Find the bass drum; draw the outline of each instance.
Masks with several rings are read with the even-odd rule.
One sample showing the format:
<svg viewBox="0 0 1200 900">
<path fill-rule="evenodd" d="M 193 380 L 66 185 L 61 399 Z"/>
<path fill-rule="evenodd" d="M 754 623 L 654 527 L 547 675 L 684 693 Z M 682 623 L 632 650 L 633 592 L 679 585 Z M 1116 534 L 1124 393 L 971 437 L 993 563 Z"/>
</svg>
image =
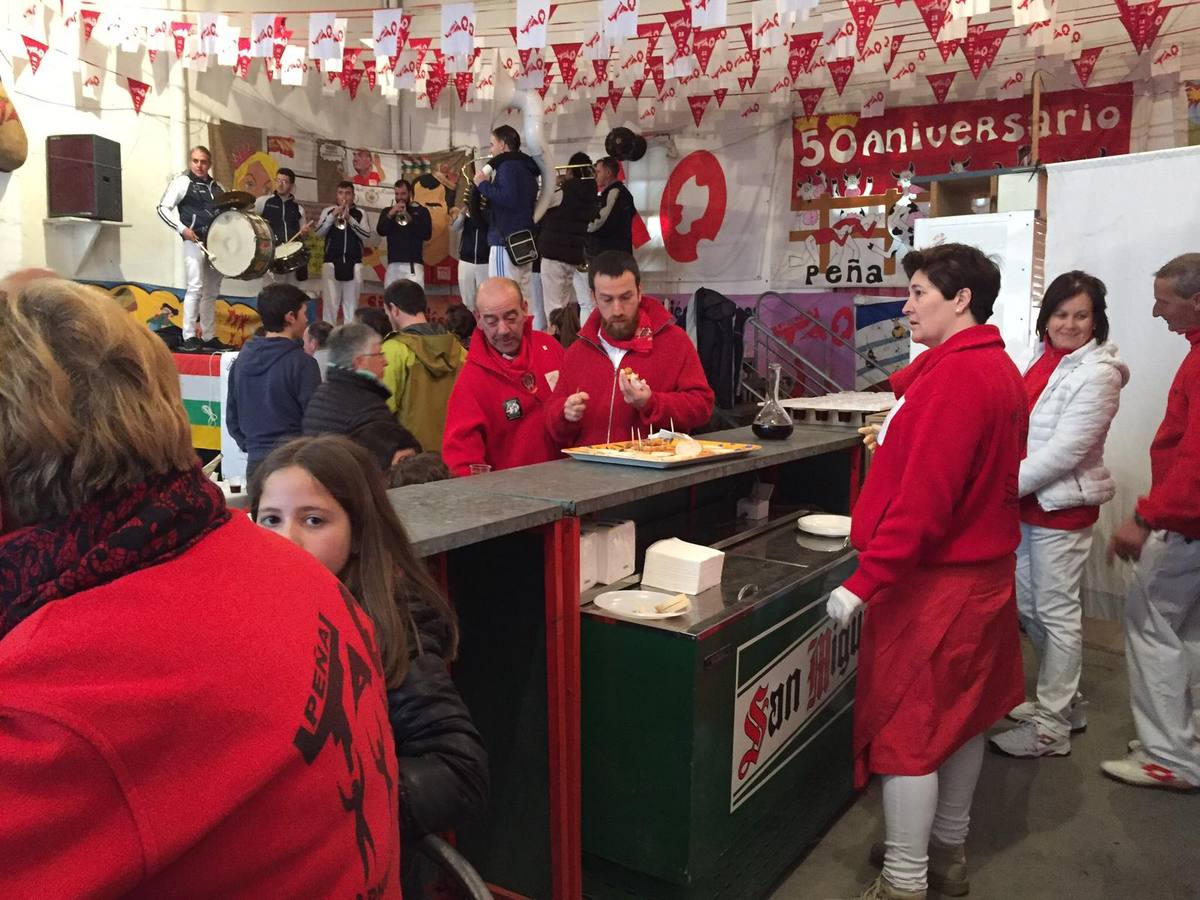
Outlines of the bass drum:
<svg viewBox="0 0 1200 900">
<path fill-rule="evenodd" d="M 290 241 L 277 246 L 274 251 L 274 259 L 270 266 L 271 271 L 280 274 L 284 274 L 295 271 L 308 264 L 308 254 L 305 244 L 300 241 Z"/>
<path fill-rule="evenodd" d="M 251 280 L 259 278 L 267 272 L 274 257 L 274 244 L 272 232 L 267 221 L 255 213 L 237 209 L 226 209 L 217 215 L 209 228 L 206 240 L 206 245 L 213 267 L 224 276 L 238 279 Z"/>
</svg>

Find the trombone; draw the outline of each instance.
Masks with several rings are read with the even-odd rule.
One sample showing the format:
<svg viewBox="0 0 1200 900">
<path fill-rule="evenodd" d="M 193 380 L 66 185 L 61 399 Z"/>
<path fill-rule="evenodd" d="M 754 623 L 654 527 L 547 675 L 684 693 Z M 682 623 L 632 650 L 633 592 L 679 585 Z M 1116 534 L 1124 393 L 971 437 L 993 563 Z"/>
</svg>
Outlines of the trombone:
<svg viewBox="0 0 1200 900">
<path fill-rule="evenodd" d="M 580 173 L 581 179 L 590 179 L 594 180 L 596 177 L 595 165 L 591 163 L 583 163 L 579 164 L 566 164 L 553 166 L 557 173 L 562 173 L 568 170 L 577 169 L 585 170 Z"/>
</svg>

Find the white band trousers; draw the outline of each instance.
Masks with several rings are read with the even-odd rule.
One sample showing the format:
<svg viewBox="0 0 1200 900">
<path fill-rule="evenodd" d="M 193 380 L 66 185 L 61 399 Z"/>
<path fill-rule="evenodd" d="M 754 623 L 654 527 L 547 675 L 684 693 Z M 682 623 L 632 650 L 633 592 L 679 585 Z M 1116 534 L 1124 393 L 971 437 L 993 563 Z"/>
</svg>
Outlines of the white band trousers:
<svg viewBox="0 0 1200 900">
<path fill-rule="evenodd" d="M 183 241 L 183 248 L 186 285 L 183 303 L 183 317 L 182 336 L 184 340 L 197 336 L 197 317 L 203 340 L 210 340 L 216 338 L 215 313 L 215 302 L 223 276 L 211 265 L 199 244 L 192 241 Z"/>
</svg>

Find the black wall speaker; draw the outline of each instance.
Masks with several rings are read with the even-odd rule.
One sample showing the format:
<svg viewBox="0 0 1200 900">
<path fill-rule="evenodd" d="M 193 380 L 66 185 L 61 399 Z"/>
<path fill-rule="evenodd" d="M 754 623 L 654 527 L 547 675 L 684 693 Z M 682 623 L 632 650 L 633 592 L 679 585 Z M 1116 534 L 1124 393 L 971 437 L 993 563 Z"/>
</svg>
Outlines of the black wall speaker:
<svg viewBox="0 0 1200 900">
<path fill-rule="evenodd" d="M 123 220 L 120 147 L 119 143 L 91 134 L 53 135 L 47 137 L 48 217 L 74 216 L 115 221 Z"/>
</svg>

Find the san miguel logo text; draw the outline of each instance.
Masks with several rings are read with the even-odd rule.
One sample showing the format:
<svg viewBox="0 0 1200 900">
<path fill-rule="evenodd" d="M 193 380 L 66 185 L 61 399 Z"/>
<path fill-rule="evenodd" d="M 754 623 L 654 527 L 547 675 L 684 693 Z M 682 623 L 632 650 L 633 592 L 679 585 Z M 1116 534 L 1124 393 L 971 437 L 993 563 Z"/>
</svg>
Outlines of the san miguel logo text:
<svg viewBox="0 0 1200 900">
<path fill-rule="evenodd" d="M 731 811 L 739 806 L 764 783 L 782 768 L 781 755 L 799 745 L 815 716 L 828 707 L 840 687 L 856 672 L 863 617 L 857 615 L 846 628 L 840 627 L 826 619 L 782 649 L 767 668 L 739 684 L 734 706 L 734 732 L 731 774 Z M 755 643 L 768 638 L 765 634 L 738 649 L 739 682 L 746 657 L 750 654 Z"/>
</svg>

